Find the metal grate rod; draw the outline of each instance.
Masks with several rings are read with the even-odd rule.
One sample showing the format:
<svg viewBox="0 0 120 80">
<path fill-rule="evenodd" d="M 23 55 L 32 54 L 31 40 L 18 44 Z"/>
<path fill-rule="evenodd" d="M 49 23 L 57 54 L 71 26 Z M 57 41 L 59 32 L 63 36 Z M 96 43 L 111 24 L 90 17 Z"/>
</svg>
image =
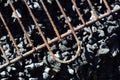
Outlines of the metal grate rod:
<svg viewBox="0 0 120 80">
<path fill-rule="evenodd" d="M 40 0 L 41 4 L 42 4 L 43 8 L 45 11 L 47 15 L 52 26 L 56 34 L 60 41 L 61 37 L 57 29 L 55 24 L 52 19 L 43 1 L 44 0 Z"/>
<path fill-rule="evenodd" d="M 107 16 L 120 10 L 120 8 L 119 8 L 115 10 L 111 10 L 113 11 L 109 13 L 111 14 L 108 13 L 104 13 L 106 14 L 99 16 L 99 19 L 98 17 L 99 20 L 103 18 Z M 34 52 L 35 50 L 31 50 L 23 54 L 23 57 L 26 57 Z M 10 63 L 14 63 L 20 60 L 21 59 L 23 59 L 19 56 L 14 59 L 10 61 Z M 63 38 L 67 36 L 72 33 L 70 29 L 69 31 L 61 35 L 61 38 Z M 49 45 L 59 40 L 57 37 L 49 41 L 48 42 Z M 41 45 L 40 45 L 37 47 L 36 47 L 36 51 L 45 47 L 46 47 L 45 43 Z M 79 25 L 81 26 L 77 26 L 77 27 L 73 29 L 76 31 L 81 30 L 79 29 L 86 27 L 83 25 Z M 88 21 L 86 24 L 86 26 L 91 24 L 97 21 L 99 21 L 97 20 L 91 20 L 93 21 Z M 1 64 L 0 69 L 4 68 L 10 64 L 6 63 L 2 65 Z"/>
<path fill-rule="evenodd" d="M 75 0 L 72 0 L 72 2 L 75 8 L 77 13 L 83 24 L 84 26 L 86 24 L 78 8 L 75 2 Z"/>
<path fill-rule="evenodd" d="M 93 12 L 93 14 L 95 17 L 95 19 L 98 19 L 98 15 L 96 13 L 95 9 L 90 0 L 87 0 L 88 3 L 90 7 Z"/>
<path fill-rule="evenodd" d="M 1 43 L 0 45 L 0 49 L 3 55 L 3 57 L 6 61 L 8 65 L 10 62 L 6 55 L 5 51 L 4 53 L 4 48 L 3 50 Z"/>
<path fill-rule="evenodd" d="M 17 46 L 15 41 L 7 25 L 5 22 L 5 21 L 0 11 L 0 17 L 8 33 L 10 37 L 10 38 L 12 41 L 17 51 L 17 54 L 21 56 L 22 58 L 22 54 L 18 48 L 18 46 Z"/>
<path fill-rule="evenodd" d="M 112 12 L 111 11 L 111 10 L 106 0 L 103 0 L 104 3 L 107 9 L 108 13 Z"/>
<path fill-rule="evenodd" d="M 67 24 L 68 24 L 71 31 L 77 43 L 78 47 L 77 52 L 76 50 L 76 54 L 71 60 L 65 61 L 67 62 L 63 61 L 66 63 L 70 62 L 77 58 L 78 54 L 79 56 L 80 50 L 81 48 L 80 43 L 78 39 L 76 34 L 75 33 L 74 29 L 68 19 L 67 16 L 64 11 L 59 1 L 57 0 L 55 0 L 58 6 L 64 17 L 67 22 Z"/>
<path fill-rule="evenodd" d="M 30 45 L 30 47 L 31 45 L 34 50 L 35 50 L 35 49 L 29 37 L 28 36 L 28 35 L 23 25 L 21 20 L 20 20 L 18 15 L 15 9 L 10 0 L 8 0 L 11 7 L 13 11 L 14 12 L 19 24 L 20 24 L 20 26 L 22 29 Z"/>
<path fill-rule="evenodd" d="M 17 53 L 22 55 L 22 58 L 21 56 L 17 56 L 17 57 L 11 60 L 8 59 L 5 52 L 4 51 L 3 47 L 0 43 L 0 49 L 4 57 L 3 57 L 6 61 L 6 63 L 2 65 L 0 65 L 0 69 L 1 69 L 7 66 L 12 63 L 19 61 L 21 58 L 22 60 L 24 56 L 25 57 L 31 54 L 36 51 L 45 47 L 49 50 L 50 54 L 51 55 L 52 55 L 55 60 L 61 63 L 68 63 L 76 59 L 80 52 L 80 47 L 81 49 L 80 43 L 75 32 L 86 26 L 87 26 L 103 18 L 110 15 L 111 14 L 116 12 L 120 10 L 120 8 L 114 10 L 110 9 L 110 6 L 109 6 L 107 1 L 105 0 L 102 1 L 104 2 L 106 9 L 107 7 L 107 12 L 101 15 L 97 15 L 96 10 L 95 10 L 93 5 L 92 4 L 91 0 L 87 0 L 88 3 L 90 7 L 93 12 L 93 14 L 95 17 L 95 19 L 90 20 L 86 22 L 85 22 L 83 17 L 82 16 L 82 15 L 79 10 L 81 10 L 77 7 L 76 0 L 71 0 L 73 5 L 74 6 L 77 13 L 79 17 L 82 22 L 82 25 L 80 25 L 74 28 L 73 27 L 69 20 L 68 19 L 66 14 L 63 8 L 63 7 L 59 1 L 60 0 L 55 0 L 57 4 L 67 23 L 69 28 L 71 28 L 68 31 L 62 34 L 59 34 L 59 31 L 58 31 L 56 26 L 49 12 L 48 11 L 48 10 L 44 2 L 42 1 L 44 0 L 39 0 L 42 5 L 44 10 L 45 10 L 45 14 L 47 14 L 47 16 L 55 32 L 56 36 L 56 37 L 49 41 L 47 41 L 37 21 L 36 20 L 36 19 L 32 11 L 29 7 L 26 1 L 27 0 L 23 0 L 23 1 L 25 4 L 27 8 L 29 13 L 30 13 L 30 17 L 31 16 L 34 23 L 35 24 L 38 31 L 44 42 L 44 43 L 36 47 L 34 47 L 33 43 L 32 43 L 30 38 L 29 38 L 28 34 L 25 29 L 24 24 L 23 26 L 22 22 L 19 17 L 11 1 L 12 0 L 8 0 L 10 5 L 10 6 L 15 14 L 17 20 L 23 32 L 29 43 L 29 44 L 32 48 L 31 50 L 23 54 L 21 53 L 20 52 L 16 43 L 7 25 L 7 24 L 4 19 L 0 11 L 0 17 L 3 23 L 3 24 L 7 31 L 9 36 L 13 43 L 15 48 L 16 48 L 17 52 Z M 55 42 L 58 41 L 63 38 L 69 35 L 72 34 L 74 37 L 77 43 L 78 47 L 78 48 L 75 55 L 71 58 L 73 59 L 66 60 L 68 61 L 61 60 L 55 56 L 52 50 L 51 49 L 50 45 Z"/>
</svg>

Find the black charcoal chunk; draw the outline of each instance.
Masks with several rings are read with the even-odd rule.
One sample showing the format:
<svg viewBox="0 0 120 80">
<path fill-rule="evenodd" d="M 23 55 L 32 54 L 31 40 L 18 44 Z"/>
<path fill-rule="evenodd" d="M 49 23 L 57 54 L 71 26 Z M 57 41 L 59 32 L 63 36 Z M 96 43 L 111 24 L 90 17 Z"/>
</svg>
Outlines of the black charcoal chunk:
<svg viewBox="0 0 120 80">
<path fill-rule="evenodd" d="M 43 62 L 39 63 L 33 63 L 25 66 L 26 69 L 34 70 L 32 69 L 37 68 L 43 66 Z"/>
<path fill-rule="evenodd" d="M 98 55 L 102 55 L 107 54 L 110 50 L 107 48 L 102 48 L 98 50 Z"/>
<path fill-rule="evenodd" d="M 73 75 L 74 74 L 74 70 L 72 69 L 68 69 L 69 74 Z"/>
<path fill-rule="evenodd" d="M 64 45 L 63 46 L 60 42 L 59 47 L 59 48 L 62 52 L 65 51 L 69 50 L 69 48 Z"/>
<path fill-rule="evenodd" d="M 98 49 L 98 47 L 97 43 L 96 43 L 92 45 L 91 48 L 93 50 Z"/>
<path fill-rule="evenodd" d="M 66 51 L 62 53 L 61 53 L 63 57 L 67 56 L 69 53 L 70 52 Z"/>
<path fill-rule="evenodd" d="M 56 50 L 57 49 L 56 45 L 52 45 L 54 46 L 51 46 L 51 50 Z"/>
<path fill-rule="evenodd" d="M 65 45 L 69 44 L 68 43 L 67 40 L 62 40 L 62 44 Z"/>
<path fill-rule="evenodd" d="M 52 1 L 54 0 L 48 0 L 46 1 L 50 4 L 52 4 Z"/>
<path fill-rule="evenodd" d="M 120 5 L 115 5 L 113 9 L 116 10 L 120 8 Z"/>
<path fill-rule="evenodd" d="M 120 59 L 120 33 L 119 29 L 120 25 L 120 18 L 119 11 L 114 12 L 103 18 L 97 21 L 82 27 L 80 30 L 76 31 L 77 36 L 80 41 L 81 45 L 81 51 L 79 56 L 72 62 L 65 64 L 60 63 L 54 60 L 54 59 L 50 54 L 50 53 L 47 48 L 40 49 L 36 51 L 31 55 L 23 59 L 18 62 L 14 63 L 3 69 L 0 69 L 0 80 L 55 80 L 109 80 L 116 80 L 120 79 Z M 12 10 L 9 4 L 9 1 L 5 0 L 0 0 L 0 11 L 4 18 L 6 23 L 12 34 L 14 38 L 16 43 L 18 46 L 19 50 L 23 53 L 31 50 L 31 48 L 27 39 L 23 31 L 21 30 L 16 33 L 14 32 L 16 28 L 15 27 L 19 28 L 20 27 L 17 20 L 17 16 L 15 14 Z M 44 43 L 38 31 L 36 26 L 33 21 L 29 12 L 26 7 L 24 1 L 18 0 L 11 0 L 12 3 L 18 16 L 23 24 L 25 29 L 27 32 L 28 36 L 35 47 L 38 49 L 40 45 Z M 39 0 L 26 0 L 26 1 L 28 5 L 35 17 L 35 18 L 45 37 L 48 41 L 56 37 L 52 31 L 52 26 Z M 61 40 L 57 42 L 50 44 L 51 49 L 54 53 L 55 56 L 60 59 L 63 60 L 71 59 L 72 55 L 75 55 L 76 50 L 78 45 L 77 44 L 72 33 L 71 34 L 67 36 Z M 67 23 L 65 19 L 58 6 L 54 0 L 44 0 L 44 3 L 57 28 L 60 33 L 60 34 L 64 34 L 65 32 L 70 31 L 71 32 Z M 0 19 L 0 45 L 2 45 L 7 57 L 11 60 L 17 60 L 14 58 L 18 57 L 17 52 L 13 43 L 5 29 L 4 25 Z M 71 1 L 67 0 L 59 0 L 66 14 L 69 21 L 71 22 L 72 26 L 78 25 L 81 26 L 81 20 L 80 20 L 74 5 L 73 5 Z M 95 19 L 95 16 L 88 3 L 87 0 L 76 0 L 75 2 L 85 22 L 89 22 L 89 20 L 91 20 Z M 100 16 L 108 11 L 105 5 L 103 0 L 91 0 L 93 7 L 99 16 Z M 109 0 L 107 1 L 109 5 L 111 10 L 115 10 L 120 8 L 120 5 L 119 0 Z M 4 57 L 1 51 L 0 52 L 0 65 L 5 64 L 5 60 L 1 58 Z M 25 54 L 23 55 L 27 55 L 29 54 Z"/>
<path fill-rule="evenodd" d="M 111 52 L 112 53 L 112 57 L 116 57 L 120 51 L 118 48 L 113 48 Z"/>
<path fill-rule="evenodd" d="M 105 35 L 105 34 L 103 30 L 98 30 L 99 36 L 100 37 L 104 37 Z"/>
<path fill-rule="evenodd" d="M 43 75 L 43 79 L 47 79 L 49 76 L 49 74 L 45 72 L 41 75 Z"/>
<path fill-rule="evenodd" d="M 91 31 L 90 27 L 85 27 L 84 30 L 85 31 L 89 33 L 91 33 Z"/>
<path fill-rule="evenodd" d="M 24 73 L 22 72 L 20 72 L 18 73 L 19 77 L 24 76 Z"/>
<path fill-rule="evenodd" d="M 113 19 L 113 17 L 114 16 L 110 15 L 107 17 L 107 21 L 113 22 L 111 21 L 109 21 Z"/>
<path fill-rule="evenodd" d="M 6 71 L 2 71 L 0 74 L 3 78 L 4 77 L 6 76 Z"/>
<path fill-rule="evenodd" d="M 27 65 L 26 64 L 25 68 L 30 69 L 34 69 L 35 66 L 34 63 L 33 64 Z"/>
<path fill-rule="evenodd" d="M 92 53 L 93 52 L 92 47 L 92 45 L 88 44 L 86 45 L 87 51 Z"/>
<path fill-rule="evenodd" d="M 107 30 L 109 32 L 107 33 L 111 33 L 118 27 L 120 26 L 109 26 Z"/>
</svg>

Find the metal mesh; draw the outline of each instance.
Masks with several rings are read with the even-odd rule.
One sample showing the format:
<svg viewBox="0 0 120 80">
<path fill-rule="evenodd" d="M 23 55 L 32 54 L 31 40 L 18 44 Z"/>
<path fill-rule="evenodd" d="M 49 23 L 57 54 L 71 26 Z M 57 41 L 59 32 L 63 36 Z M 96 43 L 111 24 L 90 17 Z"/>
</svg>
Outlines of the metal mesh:
<svg viewBox="0 0 120 80">
<path fill-rule="evenodd" d="M 27 2 L 25 1 L 27 0 L 22 0 L 26 6 L 25 6 L 30 14 L 31 20 L 32 18 L 34 25 L 35 23 L 36 28 L 38 31 L 40 35 L 40 36 L 44 42 L 44 43 L 36 47 L 34 45 L 32 42 L 32 41 L 29 36 L 29 35 L 26 30 L 24 24 L 23 26 L 24 22 L 21 21 L 11 0 L 7 0 L 13 12 L 15 13 L 16 19 L 17 20 L 19 24 L 21 29 L 22 29 L 23 33 L 27 39 L 27 41 L 30 43 L 28 44 L 31 48 L 32 49 L 24 53 L 22 53 L 18 47 L 14 38 L 4 18 L 2 13 L 0 11 L 0 17 L 1 21 L 4 26 L 4 27 L 6 30 L 17 52 L 17 57 L 13 59 L 9 60 L 10 59 L 6 56 L 7 52 L 6 54 L 1 43 L 3 42 L 0 42 L 0 49 L 2 53 L 4 60 L 5 58 L 5 64 L 4 62 L 1 66 L 0 64 L 0 69 L 1 69 L 17 61 L 18 61 L 24 57 L 25 57 L 33 53 L 38 50 L 46 47 L 50 53 L 51 56 L 53 56 L 53 58 L 57 61 L 61 63 L 68 63 L 76 59 L 77 57 L 80 53 L 81 48 L 80 44 L 80 40 L 79 42 L 77 35 L 74 33 L 84 27 L 89 25 L 109 15 L 116 12 L 116 11 L 120 10 L 120 8 L 115 9 L 111 9 L 107 0 L 102 0 L 107 10 L 106 12 L 100 15 L 97 12 L 94 5 L 92 4 L 91 0 L 86 0 L 86 2 L 90 5 L 88 5 L 90 8 L 93 14 L 92 13 L 93 17 L 93 18 L 88 21 L 86 21 L 83 17 L 83 16 L 80 12 L 82 9 L 79 7 L 78 7 L 76 3 L 77 3 L 76 0 L 70 0 L 75 9 L 75 12 L 76 10 L 78 17 L 79 15 L 79 18 L 82 23 L 82 24 L 76 27 L 73 27 L 73 26 L 69 20 L 69 19 L 66 14 L 64 9 L 60 2 L 59 1 L 61 0 L 55 0 L 56 3 L 59 8 L 59 9 L 63 16 L 66 21 L 66 22 L 68 25 L 69 30 L 66 32 L 62 34 L 60 34 L 55 24 L 55 23 L 52 18 L 49 12 L 49 10 L 46 6 L 44 2 L 44 0 L 38 0 L 39 4 L 40 2 L 50 22 L 55 33 L 56 37 L 48 41 L 47 40 L 42 31 L 39 24 L 38 23 L 36 18 L 29 6 Z M 64 61 L 65 60 L 60 60 L 60 59 L 56 57 L 51 49 L 50 45 L 58 41 L 71 34 L 74 36 L 74 37 L 76 41 L 78 49 L 77 50 L 75 54 L 75 56 L 73 56 L 70 60 Z"/>
</svg>

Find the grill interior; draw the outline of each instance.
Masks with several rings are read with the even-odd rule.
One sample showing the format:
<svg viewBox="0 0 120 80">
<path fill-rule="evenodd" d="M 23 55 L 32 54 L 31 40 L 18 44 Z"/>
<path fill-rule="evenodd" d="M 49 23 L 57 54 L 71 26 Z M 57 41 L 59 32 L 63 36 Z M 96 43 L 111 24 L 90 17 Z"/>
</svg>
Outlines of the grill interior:
<svg viewBox="0 0 120 80">
<path fill-rule="evenodd" d="M 97 1 L 91 0 L 84 0 L 85 4 L 84 6 L 80 6 L 80 0 L 66 0 L 67 5 L 63 3 L 62 2 L 61 4 L 62 0 L 53 0 L 54 4 L 50 4 L 52 3 L 50 1 L 48 4 L 46 0 L 37 0 L 35 1 L 39 3 L 33 3 L 36 5 L 31 6 L 31 1 L 25 0 L 19 0 L 21 4 L 16 4 L 14 0 L 4 0 L 2 4 L 1 2 L 0 5 L 0 28 L 1 26 L 0 35 L 0 39 L 1 37 L 0 44 L 1 56 L 0 69 L 1 69 L 13 63 L 18 61 L 23 58 L 43 48 L 48 49 L 49 53 L 53 58 L 55 60 L 58 62 L 63 63 L 68 63 L 74 61 L 80 53 L 81 49 L 81 43 L 78 38 L 76 34 L 76 32 L 82 28 L 86 27 L 97 21 L 101 20 L 101 19 L 114 13 L 120 10 L 120 7 L 115 6 L 117 7 L 110 6 L 110 0 L 100 0 L 99 2 L 101 6 L 102 4 L 102 8 L 100 8 L 97 4 L 96 6 Z M 59 57 L 56 57 L 54 53 L 51 48 L 51 45 L 61 41 L 61 40 L 66 38 L 69 34 L 73 36 L 77 45 L 76 52 L 74 52 L 73 56 L 66 60 L 67 59 L 59 59 Z M 5 45 L 10 46 L 11 50 L 10 48 L 11 54 L 4 50 L 8 47 L 3 46 Z M 28 50 L 24 50 L 19 47 L 24 46 Z M 19 43 L 23 43 L 21 42 L 24 41 L 24 45 L 20 45 Z M 9 8 L 6 9 L 4 6 L 8 5 Z M 66 7 L 71 5 L 71 8 Z M 86 6 L 89 9 L 85 10 Z M 44 19 L 40 16 L 45 16 Z M 9 57 L 12 55 L 14 58 Z M 12 43 L 12 46 L 8 45 Z M 22 38 L 20 37 L 24 37 L 24 40 Z M 6 4 L 3 5 L 3 3 L 6 3 Z M 119 0 L 118 0 L 118 2 L 119 4 Z M 5 40 L 5 42 L 2 41 Z M 3 35 L 8 35 L 6 36 Z M 19 38 L 20 40 L 17 39 Z"/>
</svg>

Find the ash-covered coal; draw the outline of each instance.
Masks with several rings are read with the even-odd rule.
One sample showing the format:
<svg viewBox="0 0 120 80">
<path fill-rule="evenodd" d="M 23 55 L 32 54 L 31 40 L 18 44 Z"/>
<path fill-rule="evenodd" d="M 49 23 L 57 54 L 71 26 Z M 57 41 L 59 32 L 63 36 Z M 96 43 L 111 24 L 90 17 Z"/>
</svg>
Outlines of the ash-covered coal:
<svg viewBox="0 0 120 80">
<path fill-rule="evenodd" d="M 26 58 L 22 59 L 22 60 L 11 65 L 0 71 L 0 79 L 3 80 L 37 80 L 119 80 L 120 78 L 120 11 L 119 11 L 106 17 L 90 25 L 83 28 L 76 32 L 78 38 L 81 43 L 81 55 L 74 61 L 68 64 L 62 64 L 55 61 L 46 48 L 40 50 L 35 52 L 31 55 Z M 24 35 L 16 18 L 7 0 L 1 0 L 0 3 L 0 11 L 2 14 L 20 50 L 20 51 L 24 53 L 32 49 L 29 45 L 25 35 Z M 16 9 L 17 14 L 19 14 L 19 17 L 25 27 L 26 30 L 35 47 L 38 46 L 43 43 L 43 41 L 38 32 L 34 23 L 33 22 L 31 17 L 23 1 L 21 0 L 11 0 L 13 4 Z M 51 40 L 52 39 L 56 36 L 49 21 L 46 14 L 45 13 L 39 0 L 27 0 L 27 2 L 29 6 L 36 18 L 36 19 L 40 26 L 47 40 Z M 77 49 L 77 45 L 73 35 L 69 35 L 60 41 L 55 43 L 51 45 L 51 50 L 56 54 L 54 55 L 60 58 L 60 59 L 64 59 L 66 60 L 71 58 L 75 53 Z M 55 24 L 60 33 L 61 34 L 67 32 L 69 28 L 64 18 L 57 5 L 56 4 L 55 0 L 43 0 L 50 13 Z M 10 60 L 16 57 L 17 57 L 17 53 L 9 36 L 1 20 L 0 21 L 0 41 L 7 56 Z M 83 23 L 79 20 L 79 16 L 77 14 L 75 9 L 70 0 L 59 0 L 65 11 L 69 19 L 69 20 L 74 27 L 76 27 Z M 87 0 L 76 0 L 77 5 L 80 9 L 81 14 L 82 14 L 85 21 L 89 21 L 90 20 L 94 17 L 92 14 L 90 7 L 88 5 Z M 91 0 L 93 5 L 95 6 L 95 9 L 98 15 L 104 14 L 107 10 L 104 5 L 103 0 Z M 111 9 L 117 9 L 119 6 L 120 8 L 120 4 L 119 0 L 107 0 Z M 2 52 L 0 52 L 0 64 L 4 64 L 5 60 L 3 59 Z"/>
</svg>

